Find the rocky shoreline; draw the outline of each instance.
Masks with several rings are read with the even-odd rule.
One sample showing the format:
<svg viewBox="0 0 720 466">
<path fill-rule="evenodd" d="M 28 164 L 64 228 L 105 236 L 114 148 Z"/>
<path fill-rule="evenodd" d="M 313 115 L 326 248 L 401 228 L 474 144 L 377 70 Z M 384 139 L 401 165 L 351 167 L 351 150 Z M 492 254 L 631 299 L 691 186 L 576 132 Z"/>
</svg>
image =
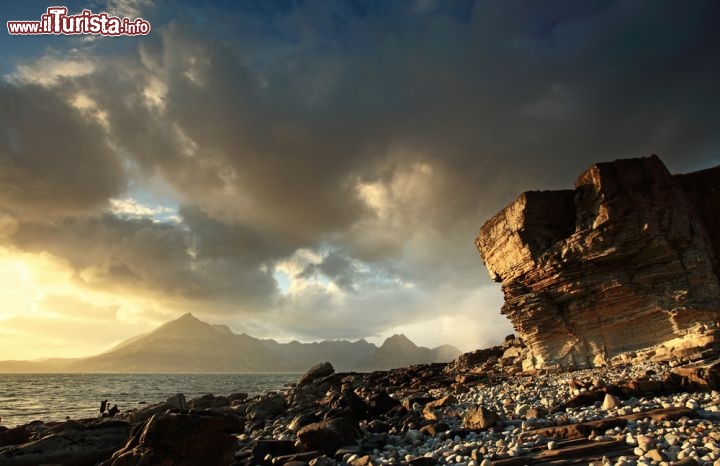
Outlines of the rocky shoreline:
<svg viewBox="0 0 720 466">
<path fill-rule="evenodd" d="M 372 373 L 336 373 L 329 363 L 317 364 L 290 387 L 251 398 L 242 393 L 186 399 L 179 393 L 166 401 L 125 412 L 113 419 L 89 419 L 50 423 L 36 422 L 10 429 L 0 427 L 0 466 L 45 464 L 121 466 L 138 465 L 215 465 L 362 466 L 391 464 L 421 466 L 438 464 L 464 466 L 543 464 L 608 464 L 621 465 L 720 464 L 720 395 L 714 347 L 679 359 L 653 362 L 641 359 L 606 367 L 573 371 L 521 371 L 525 346 L 517 339 L 509 338 L 501 346 L 464 354 L 452 363 L 423 365 Z"/>
</svg>

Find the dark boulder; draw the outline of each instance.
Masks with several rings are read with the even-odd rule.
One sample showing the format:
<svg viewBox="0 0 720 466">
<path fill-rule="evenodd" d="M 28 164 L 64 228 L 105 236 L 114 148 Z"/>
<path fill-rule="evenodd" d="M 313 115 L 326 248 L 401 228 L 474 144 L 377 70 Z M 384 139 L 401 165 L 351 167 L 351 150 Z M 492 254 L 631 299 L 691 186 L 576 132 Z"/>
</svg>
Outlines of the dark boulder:
<svg viewBox="0 0 720 466">
<path fill-rule="evenodd" d="M 281 395 L 273 393 L 265 396 L 247 406 L 247 417 L 252 420 L 264 420 L 282 413 L 287 409 L 287 404 L 284 397 Z"/>
<path fill-rule="evenodd" d="M 71 421 L 54 426 L 43 433 L 41 438 L 30 442 L 8 448 L 0 452 L 0 466 L 35 466 L 43 464 L 61 464 L 65 466 L 93 466 L 102 461 L 110 458 L 114 451 L 122 447 L 130 434 L 130 423 L 119 420 L 87 421 Z"/>
<path fill-rule="evenodd" d="M 313 382 L 331 375 L 335 372 L 333 367 L 328 361 L 323 363 L 319 363 L 310 368 L 301 378 L 296 387 L 296 388 L 300 388 Z"/>
<path fill-rule="evenodd" d="M 186 466 L 200 465 L 207 466 L 226 466 L 232 462 L 237 439 L 234 434 L 244 431 L 244 422 L 242 418 L 232 414 L 208 411 L 189 414 L 178 413 L 156 414 L 141 428 L 136 429 L 131 438 L 124 447 L 113 454 L 112 458 L 104 462 L 99 466 L 139 466 L 143 465 Z"/>
<path fill-rule="evenodd" d="M 463 418 L 463 427 L 471 429 L 488 429 L 494 427 L 500 420 L 499 415 L 493 411 L 482 406 L 477 407 L 468 410 Z"/>
<path fill-rule="evenodd" d="M 361 433 L 358 424 L 355 420 L 348 418 L 335 418 L 322 421 L 305 426 L 297 433 L 297 437 L 302 447 L 308 450 L 319 450 L 331 456 L 335 453 L 337 449 L 343 446 L 355 444 Z"/>
</svg>

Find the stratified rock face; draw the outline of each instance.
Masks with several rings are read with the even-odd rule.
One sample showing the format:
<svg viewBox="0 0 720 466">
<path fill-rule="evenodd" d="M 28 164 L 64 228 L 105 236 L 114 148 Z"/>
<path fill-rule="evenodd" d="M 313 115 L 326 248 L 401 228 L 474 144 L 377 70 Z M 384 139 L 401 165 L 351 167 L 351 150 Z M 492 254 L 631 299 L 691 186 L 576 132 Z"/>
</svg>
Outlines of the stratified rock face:
<svg viewBox="0 0 720 466">
<path fill-rule="evenodd" d="M 657 156 L 595 164 L 578 178 L 575 190 L 527 192 L 484 224 L 475 243 L 493 279 L 502 283 L 505 303 L 502 310 L 530 349 L 531 365 L 540 368 L 554 365 L 584 367 L 603 363 L 618 354 L 648 347 L 701 331 L 703 325 L 716 326 L 720 312 L 717 253 L 720 246 L 720 167 L 684 175 L 671 175 Z"/>
</svg>

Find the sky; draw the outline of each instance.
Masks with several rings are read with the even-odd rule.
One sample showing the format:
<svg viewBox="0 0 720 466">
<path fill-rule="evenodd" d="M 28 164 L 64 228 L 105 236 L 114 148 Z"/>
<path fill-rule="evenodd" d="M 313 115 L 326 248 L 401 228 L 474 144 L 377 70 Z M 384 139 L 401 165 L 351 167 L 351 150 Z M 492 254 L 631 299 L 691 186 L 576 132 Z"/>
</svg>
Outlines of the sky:
<svg viewBox="0 0 720 466">
<path fill-rule="evenodd" d="M 61 4 L 74 14 L 85 9 L 149 21 L 149 35 L 124 37 L 0 34 L 0 360 L 88 356 L 185 313 L 259 337 L 306 341 L 365 338 L 376 343 L 394 333 L 404 333 L 424 347 L 450 343 L 466 351 L 497 343 L 513 330 L 501 313 L 501 285 L 492 282 L 473 244 L 481 224 L 526 190 L 571 188 L 578 175 L 595 162 L 658 154 L 672 172 L 688 172 L 720 164 L 720 3 L 713 1 L 395 1 L 223 1 L 77 0 Z M 3 4 L 1 21 L 38 20 L 52 2 L 33 0 Z"/>
</svg>

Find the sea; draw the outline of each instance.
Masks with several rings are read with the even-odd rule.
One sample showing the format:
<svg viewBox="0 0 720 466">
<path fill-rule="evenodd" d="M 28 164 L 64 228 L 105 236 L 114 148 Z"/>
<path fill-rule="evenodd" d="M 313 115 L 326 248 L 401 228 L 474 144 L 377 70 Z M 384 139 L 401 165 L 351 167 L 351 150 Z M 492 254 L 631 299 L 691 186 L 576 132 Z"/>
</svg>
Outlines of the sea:
<svg viewBox="0 0 720 466">
<path fill-rule="evenodd" d="M 301 374 L 266 374 L 0 374 L 0 425 L 11 427 L 28 423 L 34 420 L 57 421 L 94 417 L 99 416 L 100 401 L 107 399 L 111 406 L 117 404 L 120 411 L 142 407 L 147 404 L 160 402 L 175 394 L 182 393 L 188 400 L 205 394 L 225 395 L 244 391 L 251 396 L 273 390 L 281 390 L 289 384 L 298 381 Z"/>
</svg>

